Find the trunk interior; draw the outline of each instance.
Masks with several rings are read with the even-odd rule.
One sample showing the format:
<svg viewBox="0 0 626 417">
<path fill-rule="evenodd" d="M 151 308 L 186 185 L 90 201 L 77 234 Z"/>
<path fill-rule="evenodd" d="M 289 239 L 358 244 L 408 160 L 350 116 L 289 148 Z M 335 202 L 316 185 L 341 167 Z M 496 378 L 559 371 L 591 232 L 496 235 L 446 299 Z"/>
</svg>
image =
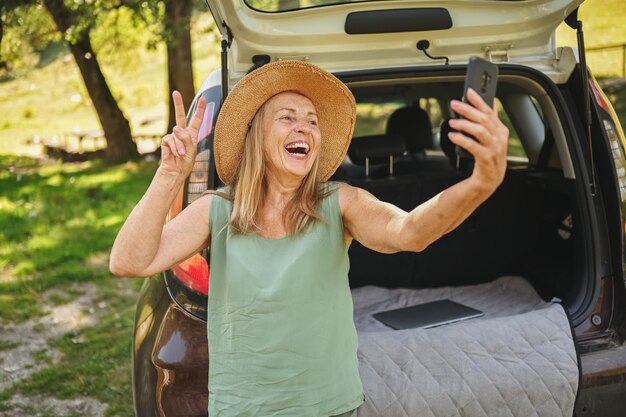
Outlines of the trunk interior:
<svg viewBox="0 0 626 417">
<path fill-rule="evenodd" d="M 544 301 L 561 300 L 572 316 L 586 308 L 592 300 L 590 293 L 591 260 L 584 254 L 589 253 L 585 237 L 589 229 L 581 224 L 585 207 L 580 185 L 581 176 L 572 155 L 571 134 L 550 81 L 518 67 L 510 71 L 501 68 L 496 100 L 500 118 L 510 130 L 508 167 L 504 181 L 497 191 L 457 228 L 420 253 L 403 252 L 391 255 L 379 254 L 354 241 L 350 248 L 350 284 L 353 289 L 366 286 L 421 289 L 450 286 L 469 286 L 493 281 L 500 277 L 513 275 L 525 278 Z M 384 76 L 384 81 L 376 74 L 347 74 L 342 78 L 351 88 L 357 101 L 357 124 L 353 140 L 344 162 L 332 179 L 364 188 L 379 198 L 408 211 L 471 174 L 473 161 L 457 157 L 447 134 L 450 129 L 446 121 L 454 116 L 449 107 L 450 100 L 461 96 L 464 70 L 447 69 L 429 73 L 407 72 Z"/>
</svg>

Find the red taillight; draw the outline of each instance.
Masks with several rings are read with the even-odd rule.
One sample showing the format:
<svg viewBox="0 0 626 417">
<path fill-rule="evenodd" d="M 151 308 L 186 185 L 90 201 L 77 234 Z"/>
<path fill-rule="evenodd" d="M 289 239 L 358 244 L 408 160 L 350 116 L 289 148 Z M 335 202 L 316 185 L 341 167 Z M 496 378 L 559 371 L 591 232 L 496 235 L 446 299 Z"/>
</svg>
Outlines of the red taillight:
<svg viewBox="0 0 626 417">
<path fill-rule="evenodd" d="M 593 92 L 595 99 L 599 106 L 609 114 L 611 119 L 610 121 L 613 126 L 615 130 L 614 134 L 616 134 L 622 144 L 622 146 L 626 148 L 626 139 L 617 115 L 610 101 L 597 83 L 595 79 L 590 79 L 590 83 L 591 91 Z M 605 128 L 606 131 L 606 125 Z"/>
<path fill-rule="evenodd" d="M 607 136 L 614 163 L 615 172 L 617 176 L 619 193 L 622 203 L 626 202 L 626 165 L 624 162 L 626 155 L 626 139 L 618 118 L 610 102 L 595 80 L 596 79 L 590 79 L 590 86 L 596 101 L 601 108 L 605 111 L 607 115 L 601 115 L 600 119 L 603 128 Z M 624 259 L 626 259 L 626 244 L 625 249 Z"/>
<path fill-rule="evenodd" d="M 594 95 L 596 101 L 602 109 L 604 109 L 607 113 L 611 113 L 612 107 L 609 101 L 597 83 L 595 79 L 590 79 L 589 83 L 592 91 Z"/>
<path fill-rule="evenodd" d="M 210 273 L 208 264 L 205 258 L 199 253 L 184 261 L 172 268 L 173 272 L 180 281 L 186 286 L 191 289 L 206 295 L 208 294 L 208 286 Z"/>
</svg>

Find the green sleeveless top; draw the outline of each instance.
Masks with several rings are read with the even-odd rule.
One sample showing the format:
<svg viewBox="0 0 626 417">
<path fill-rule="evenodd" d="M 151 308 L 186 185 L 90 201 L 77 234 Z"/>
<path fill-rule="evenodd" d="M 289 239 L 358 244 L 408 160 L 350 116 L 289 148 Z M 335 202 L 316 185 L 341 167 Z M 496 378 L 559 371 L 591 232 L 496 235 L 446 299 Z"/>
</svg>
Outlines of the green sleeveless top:
<svg viewBox="0 0 626 417">
<path fill-rule="evenodd" d="M 326 417 L 343 413 L 358 407 L 363 401 L 363 391 L 358 369 L 357 349 L 358 341 L 353 319 L 353 306 L 348 281 L 349 263 L 336 187 L 321 203 L 320 212 L 322 219 L 307 231 L 298 235 L 272 240 L 253 234 L 234 234 L 226 225 L 232 211 L 232 203 L 216 195 L 212 197 L 210 220 L 211 235 L 210 260 L 211 272 L 208 302 L 209 385 L 209 417 L 265 417 L 269 416 Z"/>
</svg>

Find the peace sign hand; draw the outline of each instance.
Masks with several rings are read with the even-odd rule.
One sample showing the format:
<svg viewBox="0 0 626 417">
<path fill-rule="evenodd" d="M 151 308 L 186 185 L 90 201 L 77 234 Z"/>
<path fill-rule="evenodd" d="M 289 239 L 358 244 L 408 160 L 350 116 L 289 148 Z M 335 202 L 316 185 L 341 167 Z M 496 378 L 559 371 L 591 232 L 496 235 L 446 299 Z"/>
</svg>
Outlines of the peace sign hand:
<svg viewBox="0 0 626 417">
<path fill-rule="evenodd" d="M 161 147 L 161 164 L 159 169 L 165 173 L 170 174 L 175 174 L 185 178 L 191 173 L 194 164 L 197 151 L 198 135 L 204 116 L 206 105 L 206 99 L 202 96 L 198 101 L 197 107 L 189 126 L 187 125 L 184 106 L 181 94 L 175 90 L 172 95 L 175 111 L 176 126 L 174 126 L 172 133 L 165 135 L 162 140 Z"/>
</svg>

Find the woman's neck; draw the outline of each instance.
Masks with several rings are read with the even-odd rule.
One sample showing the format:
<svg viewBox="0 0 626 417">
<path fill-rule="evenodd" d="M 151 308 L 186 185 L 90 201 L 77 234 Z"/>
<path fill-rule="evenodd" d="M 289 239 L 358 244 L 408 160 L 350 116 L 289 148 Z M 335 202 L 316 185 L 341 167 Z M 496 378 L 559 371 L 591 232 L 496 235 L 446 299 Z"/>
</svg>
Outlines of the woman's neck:
<svg viewBox="0 0 626 417">
<path fill-rule="evenodd" d="M 264 205 L 268 208 L 276 208 L 282 211 L 282 210 L 289 200 L 290 201 L 297 191 L 300 186 L 302 181 L 301 179 L 281 178 L 275 176 L 270 172 L 266 172 L 266 194 L 264 200 Z"/>
<path fill-rule="evenodd" d="M 264 201 L 265 208 L 272 209 L 282 210 L 292 198 L 297 190 L 297 186 L 295 187 L 285 187 L 280 185 L 274 184 L 275 185 L 267 184 L 266 195 Z"/>
</svg>

